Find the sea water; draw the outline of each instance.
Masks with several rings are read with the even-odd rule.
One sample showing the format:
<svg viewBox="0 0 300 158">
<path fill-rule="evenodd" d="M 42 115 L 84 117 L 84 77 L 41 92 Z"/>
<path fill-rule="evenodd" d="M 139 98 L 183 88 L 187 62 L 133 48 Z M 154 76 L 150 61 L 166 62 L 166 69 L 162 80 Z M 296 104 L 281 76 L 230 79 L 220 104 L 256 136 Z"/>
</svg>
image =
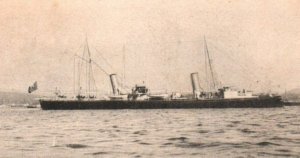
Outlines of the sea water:
<svg viewBox="0 0 300 158">
<path fill-rule="evenodd" d="M 282 157 L 300 157 L 300 106 L 294 106 L 279 108 L 266 108 L 220 109 L 180 109 L 146 110 L 73 110 L 45 111 L 38 108 L 32 109 L 0 106 L 0 157 L 79 157 L 171 157 Z"/>
</svg>

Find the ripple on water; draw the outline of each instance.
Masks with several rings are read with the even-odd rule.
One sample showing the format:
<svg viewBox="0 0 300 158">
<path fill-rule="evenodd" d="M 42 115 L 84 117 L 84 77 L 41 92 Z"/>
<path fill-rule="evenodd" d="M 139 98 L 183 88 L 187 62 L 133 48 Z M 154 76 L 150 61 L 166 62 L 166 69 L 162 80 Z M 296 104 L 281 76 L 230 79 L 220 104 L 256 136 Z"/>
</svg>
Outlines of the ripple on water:
<svg viewBox="0 0 300 158">
<path fill-rule="evenodd" d="M 291 134 L 295 134 L 296 135 L 300 134 L 300 130 L 290 130 L 289 133 Z"/>
<path fill-rule="evenodd" d="M 222 145 L 219 143 L 205 143 L 191 142 L 187 142 L 185 143 L 181 143 L 176 145 L 177 147 L 186 148 L 203 148 L 214 147 Z"/>
<path fill-rule="evenodd" d="M 208 130 L 199 130 L 198 133 L 202 133 L 202 134 L 211 132 Z"/>
<path fill-rule="evenodd" d="M 140 135 L 146 135 L 147 131 L 145 130 L 139 130 L 141 131 L 137 131 L 133 132 L 133 134 Z"/>
<path fill-rule="evenodd" d="M 285 128 L 287 126 L 285 125 L 279 124 L 275 125 L 280 128 Z"/>
<path fill-rule="evenodd" d="M 234 124 L 230 124 L 226 125 L 226 127 L 229 127 L 232 128 L 237 126 Z"/>
<path fill-rule="evenodd" d="M 236 143 L 220 142 L 201 143 L 195 142 L 182 142 L 178 144 L 175 144 L 175 146 L 183 148 L 205 148 L 218 147 L 218 151 L 219 150 L 222 148 L 223 150 L 227 149 L 226 150 L 234 148 L 248 148 L 251 143 L 247 142 Z"/>
<path fill-rule="evenodd" d="M 66 144 L 66 148 L 67 147 L 75 149 L 86 148 L 89 146 L 82 144 Z"/>
<path fill-rule="evenodd" d="M 19 140 L 24 138 L 23 137 L 14 137 L 15 140 Z"/>
<path fill-rule="evenodd" d="M 14 130 L 14 128 L 9 126 L 2 126 L 4 127 L 0 128 L 0 130 Z"/>
<path fill-rule="evenodd" d="M 231 121 L 231 123 L 236 124 L 240 124 L 242 122 L 240 121 Z"/>
<path fill-rule="evenodd" d="M 266 141 L 264 141 L 262 142 L 256 143 L 256 145 L 263 146 L 268 146 L 272 145 L 276 146 L 280 146 L 282 145 L 278 144 Z"/>
<path fill-rule="evenodd" d="M 95 155 L 99 155 L 110 154 L 108 152 L 104 152 L 103 151 L 99 152 L 89 153 L 87 154 Z"/>
<path fill-rule="evenodd" d="M 290 143 L 299 144 L 300 144 L 300 139 L 292 138 L 287 138 L 275 136 L 275 137 L 270 138 L 270 140 L 281 141 Z"/>
<path fill-rule="evenodd" d="M 256 132 L 251 130 L 247 128 L 243 128 L 245 129 L 239 129 L 241 132 L 249 134 L 252 133 L 256 133 Z"/>
<path fill-rule="evenodd" d="M 163 146 L 166 146 L 173 145 L 173 143 L 164 143 Z"/>
<path fill-rule="evenodd" d="M 201 148 L 205 146 L 205 145 L 206 144 L 202 143 L 188 142 L 190 143 L 180 144 L 179 144 L 175 146 L 186 148 Z"/>
<path fill-rule="evenodd" d="M 275 149 L 275 151 L 282 152 L 292 152 L 290 150 L 286 149 Z"/>
<path fill-rule="evenodd" d="M 259 124 L 249 124 L 247 125 L 254 126 L 262 126 Z"/>
<path fill-rule="evenodd" d="M 222 129 L 219 129 L 214 132 L 215 133 L 224 133 L 226 132 Z"/>
<path fill-rule="evenodd" d="M 77 131 L 86 131 L 87 132 L 92 131 L 94 130 L 90 129 L 84 128 L 86 129 L 80 129 Z"/>
<path fill-rule="evenodd" d="M 170 138 L 167 140 L 174 141 L 178 141 L 176 140 L 182 141 L 182 142 L 187 140 L 189 138 L 185 137 L 173 137 L 175 138 Z"/>
<path fill-rule="evenodd" d="M 278 153 L 264 152 L 258 152 L 258 156 L 268 156 L 266 157 L 270 156 L 283 157 L 298 157 L 298 155 L 296 155 L 285 153 Z"/>
<path fill-rule="evenodd" d="M 141 142 L 138 144 L 145 145 L 153 145 L 151 143 Z"/>
<path fill-rule="evenodd" d="M 202 124 L 200 123 L 198 124 L 196 125 L 198 126 L 202 126 Z"/>
</svg>

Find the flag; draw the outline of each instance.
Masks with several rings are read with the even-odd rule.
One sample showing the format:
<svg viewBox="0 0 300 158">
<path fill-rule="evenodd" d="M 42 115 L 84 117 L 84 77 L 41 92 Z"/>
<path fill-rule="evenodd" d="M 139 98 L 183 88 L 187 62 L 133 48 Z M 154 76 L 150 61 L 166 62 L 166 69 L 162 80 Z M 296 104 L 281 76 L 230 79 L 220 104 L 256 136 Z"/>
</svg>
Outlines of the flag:
<svg viewBox="0 0 300 158">
<path fill-rule="evenodd" d="M 38 81 L 35 81 L 32 86 L 29 86 L 28 91 L 28 93 L 32 93 L 34 91 L 38 89 L 37 82 Z"/>
</svg>

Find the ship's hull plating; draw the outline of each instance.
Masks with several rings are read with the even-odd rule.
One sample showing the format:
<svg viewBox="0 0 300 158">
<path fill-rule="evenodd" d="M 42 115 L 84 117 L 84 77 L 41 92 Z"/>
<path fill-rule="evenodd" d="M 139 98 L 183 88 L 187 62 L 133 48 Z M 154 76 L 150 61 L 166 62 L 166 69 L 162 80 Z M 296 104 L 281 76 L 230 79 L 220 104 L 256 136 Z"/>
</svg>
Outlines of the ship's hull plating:
<svg viewBox="0 0 300 158">
<path fill-rule="evenodd" d="M 138 101 L 131 101 L 111 100 L 107 101 L 103 100 L 40 100 L 41 108 L 44 110 L 62 110 L 85 109 L 176 109 L 199 108 L 261 108 L 278 107 L 282 107 L 283 105 L 280 97 L 269 97 L 267 98 L 258 98 L 236 99 L 228 99 L 206 100 L 160 100 Z"/>
</svg>

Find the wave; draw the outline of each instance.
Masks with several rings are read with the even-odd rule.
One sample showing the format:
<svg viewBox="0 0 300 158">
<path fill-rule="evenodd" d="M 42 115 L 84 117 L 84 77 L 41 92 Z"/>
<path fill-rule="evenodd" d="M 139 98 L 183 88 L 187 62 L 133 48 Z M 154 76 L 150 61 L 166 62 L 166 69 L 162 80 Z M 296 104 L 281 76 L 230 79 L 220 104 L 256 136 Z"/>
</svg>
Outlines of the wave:
<svg viewBox="0 0 300 158">
<path fill-rule="evenodd" d="M 82 144 L 66 144 L 66 148 L 67 147 L 75 149 L 86 148 L 89 146 Z"/>
</svg>

